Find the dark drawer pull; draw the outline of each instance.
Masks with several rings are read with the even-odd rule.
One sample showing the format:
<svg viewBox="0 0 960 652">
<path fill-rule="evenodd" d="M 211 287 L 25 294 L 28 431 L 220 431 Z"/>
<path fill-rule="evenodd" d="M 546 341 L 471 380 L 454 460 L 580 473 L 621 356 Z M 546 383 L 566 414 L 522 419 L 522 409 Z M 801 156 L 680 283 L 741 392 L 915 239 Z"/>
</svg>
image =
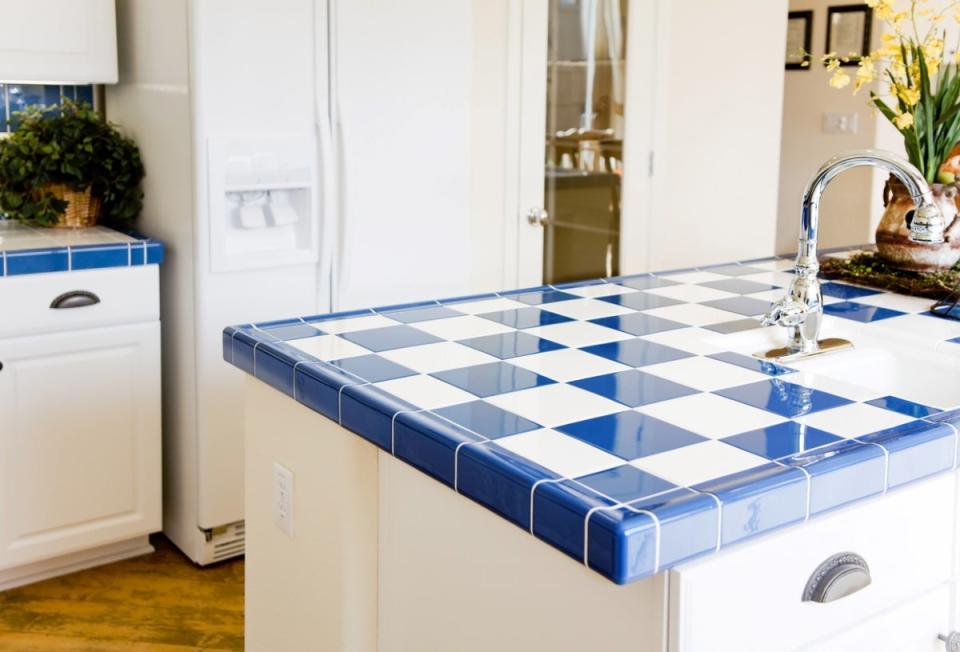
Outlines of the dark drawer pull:
<svg viewBox="0 0 960 652">
<path fill-rule="evenodd" d="M 100 303 L 100 298 L 95 294 L 89 291 L 75 290 L 60 295 L 53 300 L 50 305 L 50 309 L 69 309 L 90 306 Z"/>
</svg>

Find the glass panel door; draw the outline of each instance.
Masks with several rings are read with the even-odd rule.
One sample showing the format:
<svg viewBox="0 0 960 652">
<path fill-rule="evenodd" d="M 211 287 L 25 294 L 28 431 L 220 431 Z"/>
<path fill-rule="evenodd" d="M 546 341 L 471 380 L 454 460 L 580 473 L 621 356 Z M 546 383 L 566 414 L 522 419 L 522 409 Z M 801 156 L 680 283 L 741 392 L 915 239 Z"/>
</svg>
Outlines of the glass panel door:
<svg viewBox="0 0 960 652">
<path fill-rule="evenodd" d="M 545 207 L 549 216 L 545 223 L 544 252 L 544 283 L 556 283 L 618 274 L 622 179 L 627 0 L 550 0 L 549 9 L 546 126 Z"/>
</svg>

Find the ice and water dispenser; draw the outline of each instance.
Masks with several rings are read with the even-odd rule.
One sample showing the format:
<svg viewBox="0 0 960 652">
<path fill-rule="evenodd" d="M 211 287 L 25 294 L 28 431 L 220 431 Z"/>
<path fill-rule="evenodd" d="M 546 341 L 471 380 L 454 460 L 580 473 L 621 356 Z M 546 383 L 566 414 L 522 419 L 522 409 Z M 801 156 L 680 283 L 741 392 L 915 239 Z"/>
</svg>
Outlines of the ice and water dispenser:
<svg viewBox="0 0 960 652">
<path fill-rule="evenodd" d="M 209 151 L 211 267 L 214 272 L 286 265 L 316 263 L 318 258 L 318 216 L 316 196 L 316 166 L 312 134 L 278 136 L 217 138 L 209 140 Z"/>
</svg>

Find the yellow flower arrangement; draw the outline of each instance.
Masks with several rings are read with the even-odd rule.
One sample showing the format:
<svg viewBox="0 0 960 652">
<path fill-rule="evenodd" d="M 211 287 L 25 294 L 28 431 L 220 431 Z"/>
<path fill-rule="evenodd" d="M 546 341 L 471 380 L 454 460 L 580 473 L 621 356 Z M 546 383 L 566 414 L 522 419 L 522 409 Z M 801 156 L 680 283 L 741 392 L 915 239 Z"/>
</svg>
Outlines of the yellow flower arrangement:
<svg viewBox="0 0 960 652">
<path fill-rule="evenodd" d="M 828 53 L 823 59 L 830 76 L 828 85 L 841 90 L 853 84 L 853 94 L 858 93 L 863 87 L 882 82 L 881 92 L 870 90 L 870 101 L 902 134 L 910 161 L 920 169 L 929 182 L 937 181 L 939 168 L 960 139 L 960 47 L 949 57 L 945 49 L 946 31 L 942 24 L 951 18 L 960 25 L 960 0 L 937 3 L 930 0 L 866 0 L 866 5 L 873 9 L 875 16 L 885 23 L 886 29 L 878 49 L 860 58 L 853 76 L 840 66 L 858 57 L 857 53 Z"/>
</svg>

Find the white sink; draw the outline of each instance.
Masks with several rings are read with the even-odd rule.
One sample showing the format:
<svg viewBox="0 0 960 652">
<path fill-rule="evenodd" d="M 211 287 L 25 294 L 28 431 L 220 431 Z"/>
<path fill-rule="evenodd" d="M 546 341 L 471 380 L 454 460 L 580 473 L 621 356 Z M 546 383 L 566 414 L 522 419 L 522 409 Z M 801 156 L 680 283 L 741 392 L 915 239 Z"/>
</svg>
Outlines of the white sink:
<svg viewBox="0 0 960 652">
<path fill-rule="evenodd" d="M 893 330 L 827 318 L 820 337 L 840 337 L 853 342 L 854 348 L 790 362 L 783 365 L 802 372 L 867 389 L 873 394 L 892 395 L 928 406 L 946 409 L 960 406 L 960 346 L 913 336 Z M 715 338 L 711 343 L 726 349 L 749 355 L 786 344 L 786 329 L 777 326 Z"/>
</svg>

